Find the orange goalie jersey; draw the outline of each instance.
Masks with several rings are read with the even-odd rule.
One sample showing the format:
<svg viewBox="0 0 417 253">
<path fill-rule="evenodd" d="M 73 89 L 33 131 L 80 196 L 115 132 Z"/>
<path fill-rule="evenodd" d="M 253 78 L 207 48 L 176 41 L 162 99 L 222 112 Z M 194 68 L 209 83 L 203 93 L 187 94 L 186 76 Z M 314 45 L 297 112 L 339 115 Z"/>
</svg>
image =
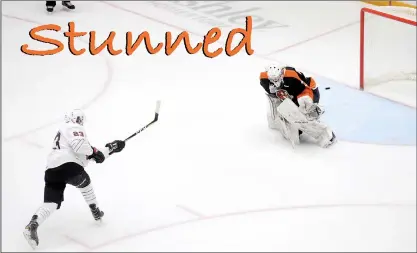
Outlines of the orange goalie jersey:
<svg viewBox="0 0 417 253">
<path fill-rule="evenodd" d="M 282 73 L 281 79 L 277 82 L 272 82 L 266 71 L 260 73 L 260 84 L 268 94 L 276 96 L 276 89 L 284 89 L 293 97 L 293 101 L 298 107 L 298 103 L 297 99 L 304 96 L 308 96 L 312 99 L 314 103 L 318 103 L 320 99 L 320 93 L 315 81 L 312 77 L 307 77 L 301 72 L 292 67 L 286 66 L 281 69 Z"/>
</svg>

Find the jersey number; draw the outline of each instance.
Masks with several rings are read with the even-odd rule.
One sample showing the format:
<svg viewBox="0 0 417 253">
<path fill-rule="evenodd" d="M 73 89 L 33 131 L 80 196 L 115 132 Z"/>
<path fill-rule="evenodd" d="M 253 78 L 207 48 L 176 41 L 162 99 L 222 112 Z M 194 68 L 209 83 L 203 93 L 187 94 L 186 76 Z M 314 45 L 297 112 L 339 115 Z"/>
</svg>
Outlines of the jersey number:
<svg viewBox="0 0 417 253">
<path fill-rule="evenodd" d="M 54 140 L 54 145 L 53 149 L 60 149 L 60 145 L 59 143 L 61 135 L 61 134 L 62 133 L 58 132 L 55 137 Z"/>
<path fill-rule="evenodd" d="M 84 133 L 80 131 L 81 132 L 75 132 L 74 130 L 73 135 L 75 136 L 79 136 L 84 137 Z"/>
</svg>

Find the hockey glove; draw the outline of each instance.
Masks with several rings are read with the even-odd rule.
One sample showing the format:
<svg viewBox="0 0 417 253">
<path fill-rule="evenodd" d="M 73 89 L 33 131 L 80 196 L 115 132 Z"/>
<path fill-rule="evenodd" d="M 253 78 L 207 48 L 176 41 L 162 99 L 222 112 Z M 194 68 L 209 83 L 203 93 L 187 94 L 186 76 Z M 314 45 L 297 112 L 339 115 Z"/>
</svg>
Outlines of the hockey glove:
<svg viewBox="0 0 417 253">
<path fill-rule="evenodd" d="M 105 158 L 104 154 L 101 151 L 94 147 L 92 147 L 93 149 L 93 154 L 87 157 L 87 159 L 92 159 L 97 163 L 103 163 L 105 159 Z"/>
<path fill-rule="evenodd" d="M 319 120 L 320 116 L 324 113 L 324 111 L 318 104 L 314 103 L 309 109 L 306 114 L 306 116 L 308 120 Z"/>
<path fill-rule="evenodd" d="M 270 84 L 269 89 L 270 93 L 271 93 L 275 94 L 279 89 L 279 88 L 272 84 Z"/>
<path fill-rule="evenodd" d="M 108 147 L 110 152 L 109 151 L 109 155 L 119 152 L 123 150 L 125 146 L 125 142 L 120 140 L 116 140 L 112 142 L 105 145 L 105 147 Z"/>
<path fill-rule="evenodd" d="M 276 93 L 277 98 L 280 99 L 281 102 L 285 100 L 287 98 L 291 99 L 292 101 L 292 96 L 289 95 L 288 91 L 287 91 L 283 89 L 278 89 Z"/>
</svg>

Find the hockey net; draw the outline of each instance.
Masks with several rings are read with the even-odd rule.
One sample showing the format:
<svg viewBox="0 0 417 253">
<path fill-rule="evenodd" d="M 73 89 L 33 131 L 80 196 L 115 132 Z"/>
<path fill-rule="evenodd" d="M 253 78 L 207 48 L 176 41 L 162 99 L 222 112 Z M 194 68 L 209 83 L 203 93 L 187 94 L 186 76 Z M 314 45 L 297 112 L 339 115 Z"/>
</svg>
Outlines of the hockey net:
<svg viewBox="0 0 417 253">
<path fill-rule="evenodd" d="M 361 8 L 360 45 L 360 87 L 363 91 L 381 84 L 391 82 L 406 81 L 416 83 L 416 77 L 416 9 L 412 8 L 388 6 L 386 7 Z"/>
</svg>

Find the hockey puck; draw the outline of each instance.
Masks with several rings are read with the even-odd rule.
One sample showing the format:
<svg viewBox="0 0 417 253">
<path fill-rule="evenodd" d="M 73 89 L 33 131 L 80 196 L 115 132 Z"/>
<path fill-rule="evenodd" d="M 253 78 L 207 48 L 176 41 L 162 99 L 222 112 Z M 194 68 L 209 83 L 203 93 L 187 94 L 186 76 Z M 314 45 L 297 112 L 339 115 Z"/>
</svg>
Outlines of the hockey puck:
<svg viewBox="0 0 417 253">
<path fill-rule="evenodd" d="M 324 88 L 327 90 L 328 90 L 331 88 L 329 87 Z"/>
</svg>

